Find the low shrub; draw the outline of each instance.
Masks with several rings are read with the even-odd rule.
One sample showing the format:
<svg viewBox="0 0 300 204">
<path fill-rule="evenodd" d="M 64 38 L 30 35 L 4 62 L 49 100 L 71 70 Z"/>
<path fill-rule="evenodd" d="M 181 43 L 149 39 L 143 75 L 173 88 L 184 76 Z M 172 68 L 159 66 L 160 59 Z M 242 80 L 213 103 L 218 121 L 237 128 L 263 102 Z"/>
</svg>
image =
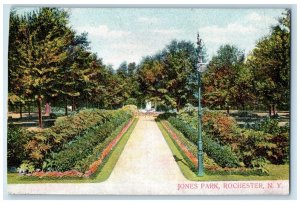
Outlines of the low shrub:
<svg viewBox="0 0 300 204">
<path fill-rule="evenodd" d="M 84 174 L 89 176 L 93 174 L 98 170 L 99 170 L 99 167 L 107 161 L 108 156 L 112 151 L 115 147 L 115 146 L 130 127 L 132 125 L 133 121 L 132 119 L 132 122 L 125 122 L 120 126 L 113 131 L 110 136 L 107 137 L 104 141 L 100 143 L 94 148 L 92 153 L 88 156 L 82 160 L 78 161 L 73 168 L 81 172 L 85 172 L 86 173 Z"/>
<path fill-rule="evenodd" d="M 126 105 L 122 107 L 122 110 L 129 111 L 134 115 L 137 115 L 138 113 L 138 109 L 136 105 Z"/>
<path fill-rule="evenodd" d="M 239 161 L 236 155 L 231 151 L 231 147 L 229 146 L 223 146 L 218 143 L 212 139 L 209 135 L 203 132 L 203 149 L 206 154 L 213 159 L 216 163 L 222 167 L 238 167 L 239 165 Z M 174 117 L 171 117 L 167 120 L 178 130 L 186 137 L 195 144 L 197 145 L 198 139 L 198 135 L 196 130 L 181 120 Z"/>
<path fill-rule="evenodd" d="M 91 109 L 83 109 L 79 113 L 72 115 L 63 117 L 59 117 L 55 122 L 54 126 L 36 131 L 29 132 L 30 136 L 30 140 L 24 145 L 26 152 L 26 159 L 33 163 L 36 167 L 46 169 L 52 170 L 56 164 L 51 160 L 56 153 L 66 148 L 76 141 L 79 141 L 81 137 L 82 137 L 93 131 L 97 127 L 99 127 L 112 119 L 117 117 L 122 118 L 122 114 L 125 115 L 129 115 L 128 111 L 122 110 L 111 111 L 107 110 Z M 105 132 L 103 129 L 103 135 Z M 114 128 L 113 126 L 109 128 Z"/>
<path fill-rule="evenodd" d="M 203 131 L 209 135 L 216 141 L 223 145 L 232 144 L 230 143 L 235 143 L 238 138 L 236 134 L 234 133 L 237 131 L 238 127 L 236 122 L 234 118 L 227 115 L 221 112 L 216 111 L 212 111 L 205 109 L 203 109 L 202 118 L 202 125 Z M 180 111 L 178 116 L 176 117 L 183 121 L 191 126 L 192 128 L 197 129 L 198 127 L 198 113 L 196 109 L 192 108 L 187 108 L 181 111 Z"/>
<path fill-rule="evenodd" d="M 110 136 L 113 131 L 117 128 L 121 126 L 131 118 L 131 114 L 127 112 L 122 110 L 117 110 L 119 111 L 114 111 L 114 113 L 105 123 L 95 126 L 85 133 L 86 134 L 73 140 L 65 145 L 62 150 L 55 154 L 53 154 L 53 162 L 55 165 L 55 170 L 61 171 L 72 170 L 76 163 L 84 159 L 93 153 L 94 148 L 99 144 L 103 142 L 106 138 Z"/>
<path fill-rule="evenodd" d="M 156 119 L 158 121 L 163 120 L 167 120 L 171 117 L 175 117 L 176 115 L 176 113 L 170 113 L 166 112 L 168 113 L 159 114 Z"/>
<path fill-rule="evenodd" d="M 9 124 L 8 126 L 7 133 L 7 163 L 8 167 L 16 167 L 20 165 L 22 161 L 26 159 L 27 156 L 26 153 L 24 145 L 30 140 L 30 136 L 26 130 L 17 126 Z"/>
<path fill-rule="evenodd" d="M 262 167 L 263 165 L 266 161 L 267 156 L 271 154 L 271 150 L 276 147 L 276 145 L 272 143 L 268 142 L 268 141 L 271 137 L 272 136 L 261 131 L 248 130 L 244 130 L 241 134 L 241 138 L 243 138 L 238 145 L 238 150 L 242 160 L 246 167 Z"/>
<path fill-rule="evenodd" d="M 32 161 L 36 165 L 41 166 L 44 159 L 46 159 L 48 154 L 54 151 L 59 151 L 65 144 L 69 142 L 76 137 L 80 137 L 82 135 L 87 131 L 94 126 L 104 123 L 109 117 L 113 113 L 108 111 L 95 109 L 87 109 L 81 111 L 75 115 L 60 117 L 55 121 L 54 126 L 36 131 L 30 131 L 31 138 L 25 145 L 26 152 L 29 157 L 25 159 Z"/>
<path fill-rule="evenodd" d="M 223 113 L 214 111 L 205 111 L 202 118 L 203 128 L 204 132 L 205 132 L 213 137 L 211 138 L 219 142 L 224 145 L 233 143 L 237 142 L 238 138 L 236 134 L 237 129 L 238 127 L 236 122 L 234 118 L 228 116 Z"/>
<path fill-rule="evenodd" d="M 271 163 L 276 164 L 283 164 L 288 162 L 289 160 L 289 134 L 288 132 L 284 132 L 275 136 L 272 136 L 272 137 L 269 141 L 276 145 L 277 146 L 271 149 L 272 153 L 267 155 L 267 158 Z"/>
</svg>

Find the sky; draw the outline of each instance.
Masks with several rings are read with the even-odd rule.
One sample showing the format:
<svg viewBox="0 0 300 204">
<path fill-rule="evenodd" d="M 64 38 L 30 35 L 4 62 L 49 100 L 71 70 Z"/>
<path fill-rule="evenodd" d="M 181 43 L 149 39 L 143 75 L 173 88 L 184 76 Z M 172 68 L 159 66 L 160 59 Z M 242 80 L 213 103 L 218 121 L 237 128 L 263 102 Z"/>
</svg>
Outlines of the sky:
<svg viewBox="0 0 300 204">
<path fill-rule="evenodd" d="M 116 70 L 123 61 L 139 63 L 145 56 L 153 55 L 162 49 L 174 39 L 190 41 L 196 44 L 197 32 L 204 41 L 209 58 L 216 54 L 217 50 L 221 45 L 228 44 L 234 45 L 248 54 L 255 46 L 257 40 L 270 33 L 270 27 L 276 24 L 284 9 L 233 9 L 225 8 L 221 9 L 203 8 L 66 8 L 70 13 L 70 20 L 69 24 L 77 33 L 88 32 L 88 40 L 91 42 L 90 46 L 92 51 L 97 53 L 98 57 L 102 58 L 104 64 L 111 64 Z M 31 8 L 18 8 L 18 12 L 23 13 L 33 9 Z"/>
</svg>

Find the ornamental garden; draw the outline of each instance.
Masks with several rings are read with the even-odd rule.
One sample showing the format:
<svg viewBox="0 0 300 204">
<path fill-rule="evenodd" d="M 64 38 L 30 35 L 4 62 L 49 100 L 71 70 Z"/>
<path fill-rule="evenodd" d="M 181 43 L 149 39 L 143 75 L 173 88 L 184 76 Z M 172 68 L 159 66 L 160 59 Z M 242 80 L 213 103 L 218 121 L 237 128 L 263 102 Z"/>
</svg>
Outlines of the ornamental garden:
<svg viewBox="0 0 300 204">
<path fill-rule="evenodd" d="M 254 49 L 247 55 L 235 45 L 227 44 L 220 46 L 216 54 L 209 58 L 203 48 L 203 59 L 207 66 L 202 75 L 200 88 L 202 96 L 199 101 L 198 93 L 197 62 L 199 62 L 199 47 L 193 42 L 175 39 L 154 55 L 145 56 L 141 62 L 124 62 L 117 68 L 105 64 L 97 55 L 91 51 L 88 33 L 77 33 L 69 23 L 69 11 L 57 8 L 41 8 L 21 15 L 14 10 L 10 11 L 9 32 L 8 69 L 7 158 L 8 183 L 71 182 L 98 182 L 105 181 L 113 170 L 133 130 L 142 117 L 154 119 L 174 156 L 174 159 L 187 179 L 195 181 L 208 180 L 254 180 L 289 179 L 290 136 L 290 11 L 286 10 L 278 19 L 277 24 L 270 28 L 270 33 L 257 41 Z M 197 176 L 198 160 L 198 101 L 202 104 L 201 112 L 204 171 L 205 175 L 201 177 Z"/>
</svg>

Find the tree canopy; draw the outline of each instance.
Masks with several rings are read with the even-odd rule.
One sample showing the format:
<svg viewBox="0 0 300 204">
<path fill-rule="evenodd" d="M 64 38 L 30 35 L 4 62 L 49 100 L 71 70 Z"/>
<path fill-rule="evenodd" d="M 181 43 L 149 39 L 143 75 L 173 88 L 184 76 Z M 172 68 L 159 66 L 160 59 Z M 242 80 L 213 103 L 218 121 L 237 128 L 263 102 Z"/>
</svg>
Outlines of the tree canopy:
<svg viewBox="0 0 300 204">
<path fill-rule="evenodd" d="M 31 101 L 35 101 L 40 113 L 42 103 L 49 101 L 66 108 L 66 114 L 68 114 L 67 106 L 71 104 L 73 109 L 81 107 L 96 107 L 109 109 L 121 107 L 126 104 L 134 104 L 140 106 L 147 100 L 178 110 L 188 104 L 197 105 L 197 48 L 193 42 L 173 40 L 162 50 L 151 56 L 145 56 L 139 64 L 124 61 L 115 71 L 111 65 L 105 65 L 97 55 L 91 51 L 87 33 L 76 33 L 69 24 L 69 13 L 63 9 L 53 8 L 42 8 L 19 16 L 14 10 L 10 14 L 10 22 L 8 64 L 9 91 L 8 98 L 10 106 L 18 104 L 22 106 Z M 261 104 L 275 112 L 275 106 L 288 110 L 290 101 L 290 36 L 291 14 L 288 9 L 275 26 L 271 28 L 271 33 L 259 40 L 250 54 L 246 56 L 243 50 L 234 45 L 226 44 L 222 45 L 208 63 L 208 67 L 202 78 L 203 104 L 208 107 L 221 109 L 254 107 Z"/>
</svg>

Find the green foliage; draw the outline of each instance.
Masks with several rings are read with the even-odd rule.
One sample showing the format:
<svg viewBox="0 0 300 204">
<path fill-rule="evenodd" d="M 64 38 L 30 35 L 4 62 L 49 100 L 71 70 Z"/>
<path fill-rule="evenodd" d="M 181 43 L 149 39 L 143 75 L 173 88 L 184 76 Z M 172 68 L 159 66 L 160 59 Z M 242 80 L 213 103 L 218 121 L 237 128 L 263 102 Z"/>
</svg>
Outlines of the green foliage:
<svg viewBox="0 0 300 204">
<path fill-rule="evenodd" d="M 239 138 L 237 138 L 235 133 L 238 127 L 234 118 L 230 117 L 223 113 L 219 111 L 211 111 L 207 109 L 203 109 L 202 112 L 202 125 L 203 131 L 209 135 L 216 141 L 223 145 L 229 144 L 234 142 Z M 198 113 L 197 108 L 190 107 L 186 107 L 186 108 L 180 111 L 177 117 L 183 121 L 191 126 L 192 128 L 197 129 L 198 127 Z"/>
<path fill-rule="evenodd" d="M 272 136 L 261 131 L 248 130 L 244 130 L 246 131 L 241 132 L 241 139 L 240 143 L 238 143 L 239 154 L 241 155 L 242 160 L 246 167 L 263 167 L 263 164 L 266 163 L 267 156 L 271 154 L 271 150 L 276 147 L 276 145 L 272 143 L 268 142 L 268 140 Z"/>
<path fill-rule="evenodd" d="M 222 161 L 222 155 L 232 154 L 236 156 L 239 160 L 238 164 L 253 168 L 260 168 L 264 172 L 264 164 L 268 163 L 279 164 L 283 164 L 288 161 L 289 150 L 288 129 L 287 127 L 278 127 L 278 120 L 272 119 L 263 120 L 258 126 L 256 130 L 250 129 L 242 129 L 238 127 L 234 118 L 230 117 L 223 113 L 215 111 L 204 110 L 202 115 L 203 135 L 203 149 L 207 148 L 214 149 L 214 151 L 206 152 L 218 165 L 223 166 Z M 194 108 L 190 107 L 179 112 L 177 116 L 164 114 L 159 116 L 159 119 L 166 119 L 187 138 L 195 144 L 197 145 L 197 133 L 198 117 L 197 112 Z M 225 156 L 230 158 L 230 156 Z"/>
<path fill-rule="evenodd" d="M 272 119 L 268 118 L 264 120 L 260 123 L 259 131 L 260 130 L 273 135 L 277 135 L 281 133 L 281 128 L 279 126 L 279 121 L 275 119 Z"/>
<path fill-rule="evenodd" d="M 98 144 L 103 142 L 115 129 L 123 124 L 131 118 L 131 115 L 124 111 L 120 110 L 114 112 L 105 122 L 92 127 L 92 128 L 85 132 L 85 134 L 72 140 L 64 145 L 64 146 L 59 152 L 52 154 L 56 170 L 60 171 L 64 171 L 72 169 L 78 161 L 80 161 L 88 156 L 92 154 L 93 150 Z"/>
<path fill-rule="evenodd" d="M 195 96 L 196 88 L 195 84 L 197 75 L 196 70 L 197 54 L 195 46 L 191 42 L 174 40 L 169 44 L 166 47 L 163 51 L 154 56 L 148 56 L 142 61 L 137 72 L 141 90 L 144 92 L 144 99 L 150 99 L 155 98 L 157 102 L 162 103 L 178 110 L 190 101 L 195 100 Z"/>
<path fill-rule="evenodd" d="M 62 148 L 69 142 L 75 138 L 79 138 L 87 132 L 94 127 L 104 123 L 114 114 L 114 111 L 109 111 L 94 109 L 85 109 L 76 114 L 68 116 L 58 118 L 53 126 L 49 128 L 44 129 L 40 129 L 37 131 L 33 131 L 29 133 L 32 135 L 30 139 L 25 145 L 26 152 L 29 156 L 28 160 L 32 161 L 36 166 L 42 166 L 43 161 L 51 156 L 52 152 L 57 152 Z"/>
<path fill-rule="evenodd" d="M 272 152 L 272 154 L 268 155 L 267 159 L 272 163 L 275 164 L 281 164 L 288 163 L 289 159 L 289 143 L 289 134 L 288 132 L 284 132 L 272 137 L 269 141 L 277 146 L 271 150 Z"/>
<path fill-rule="evenodd" d="M 112 140 L 116 138 L 116 137 L 120 132 L 124 126 L 125 125 L 128 123 L 128 120 L 127 120 L 124 122 L 116 128 L 114 130 L 110 135 L 106 136 L 104 140 L 98 144 L 94 146 L 93 150 L 91 152 L 88 156 L 83 158 L 83 159 L 76 161 L 73 168 L 81 172 L 83 172 L 87 171 L 92 163 L 98 159 L 103 151 L 109 144 Z"/>
<path fill-rule="evenodd" d="M 272 27 L 272 31 L 271 34 L 263 38 L 258 42 L 256 46 L 252 52 L 248 57 L 247 62 L 247 66 L 249 66 L 254 76 L 254 80 L 253 82 L 255 89 L 256 93 L 264 104 L 274 108 L 276 104 L 284 108 L 289 107 L 290 93 L 290 69 L 291 65 L 290 58 L 290 27 L 291 11 L 287 10 L 283 17 L 280 18 L 278 24 Z M 272 113 L 275 115 L 275 112 Z"/>
<path fill-rule="evenodd" d="M 122 106 L 122 110 L 128 111 L 132 112 L 130 113 L 134 115 L 138 114 L 138 110 L 136 105 L 127 105 L 123 107 Z"/>
<path fill-rule="evenodd" d="M 203 103 L 207 106 L 214 108 L 228 109 L 232 106 L 238 106 L 244 108 L 247 104 L 251 104 L 251 103 L 255 97 L 252 91 L 252 85 L 251 83 L 252 75 L 250 71 L 244 64 L 244 53 L 236 47 L 231 45 L 224 45 L 219 48 L 217 55 L 213 57 L 209 64 L 208 68 L 204 75 L 202 79 L 203 87 Z"/>
<path fill-rule="evenodd" d="M 22 174 L 29 173 L 33 173 L 35 171 L 35 167 L 33 163 L 26 160 L 24 161 L 23 162 L 18 169 L 17 169 L 19 173 L 24 173 Z"/>
<path fill-rule="evenodd" d="M 8 167 L 14 167 L 19 166 L 22 161 L 22 160 L 26 159 L 26 152 L 24 146 L 30 139 L 30 136 L 27 131 L 14 125 L 9 125 L 7 131 L 7 163 Z"/>
<path fill-rule="evenodd" d="M 235 167 L 239 166 L 238 158 L 237 157 L 232 151 L 230 146 L 223 146 L 216 142 L 216 141 L 212 140 L 210 136 L 204 133 L 203 136 L 203 149 L 206 154 L 210 157 L 219 165 L 223 167 Z M 196 130 L 187 124 L 183 121 L 174 117 L 170 117 L 168 120 L 170 123 L 186 137 L 195 144 L 197 145 L 198 139 L 198 135 Z"/>
</svg>

